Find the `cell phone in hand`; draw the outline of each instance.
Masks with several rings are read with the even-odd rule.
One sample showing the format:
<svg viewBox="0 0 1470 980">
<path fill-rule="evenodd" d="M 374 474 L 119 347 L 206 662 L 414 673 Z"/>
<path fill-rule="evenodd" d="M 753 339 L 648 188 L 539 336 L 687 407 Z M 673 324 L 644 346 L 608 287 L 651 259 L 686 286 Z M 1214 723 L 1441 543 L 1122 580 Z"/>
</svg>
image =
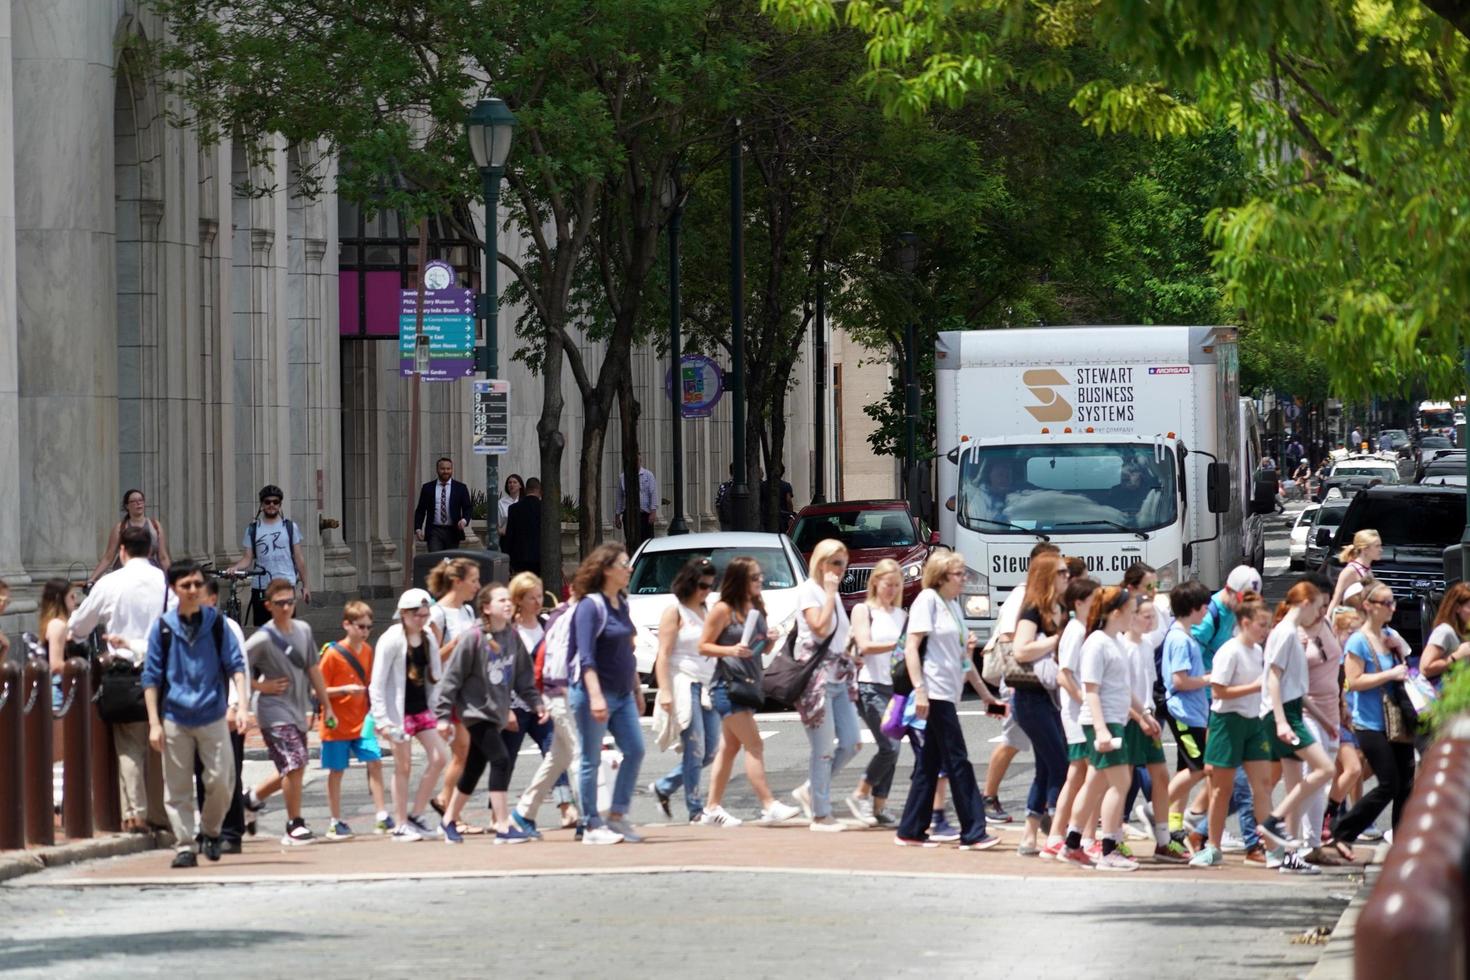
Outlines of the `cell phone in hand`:
<svg viewBox="0 0 1470 980">
<path fill-rule="evenodd" d="M 987 704 L 985 711 L 987 715 L 999 718 L 1005 718 L 1008 713 L 1008 705 L 1004 702 L 992 702 Z"/>
</svg>

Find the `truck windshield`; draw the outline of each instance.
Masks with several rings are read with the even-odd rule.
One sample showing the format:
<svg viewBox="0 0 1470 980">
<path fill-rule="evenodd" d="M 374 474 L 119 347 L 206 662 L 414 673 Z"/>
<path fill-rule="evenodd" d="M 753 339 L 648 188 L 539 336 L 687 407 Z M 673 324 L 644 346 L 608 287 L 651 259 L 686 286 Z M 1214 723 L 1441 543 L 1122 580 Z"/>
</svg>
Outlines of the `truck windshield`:
<svg viewBox="0 0 1470 980">
<path fill-rule="evenodd" d="M 1376 495 L 1370 492 L 1359 495 L 1352 503 L 1335 535 L 1335 547 L 1341 547 L 1350 542 L 1357 531 L 1364 529 L 1377 530 L 1386 548 L 1427 548 L 1439 550 L 1460 542 L 1466 523 L 1465 498 L 1463 494 L 1443 493 L 1407 495 Z"/>
<path fill-rule="evenodd" d="M 1178 502 L 1175 456 L 1170 447 L 1156 460 L 1153 447 L 1131 443 L 1096 443 L 1058 446 L 1042 445 L 992 446 L 969 451 L 962 462 L 956 508 L 958 523 L 970 529 L 989 534 L 1019 534 L 1063 528 L 1064 533 L 1116 534 L 1121 527 L 1131 532 L 1157 529 L 1176 521 Z"/>
</svg>

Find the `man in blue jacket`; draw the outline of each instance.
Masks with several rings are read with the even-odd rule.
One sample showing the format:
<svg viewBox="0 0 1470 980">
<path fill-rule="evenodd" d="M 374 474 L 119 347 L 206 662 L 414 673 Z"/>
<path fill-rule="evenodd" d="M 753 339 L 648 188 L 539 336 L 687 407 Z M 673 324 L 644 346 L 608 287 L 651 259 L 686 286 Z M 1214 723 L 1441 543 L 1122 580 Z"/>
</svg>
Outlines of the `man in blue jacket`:
<svg viewBox="0 0 1470 980">
<path fill-rule="evenodd" d="M 176 608 L 166 613 L 150 630 L 142 680 L 149 723 L 149 744 L 162 754 L 166 792 L 165 809 L 177 842 L 172 868 L 196 867 L 195 758 L 200 759 L 205 792 L 199 848 L 211 862 L 220 860 L 221 826 L 234 794 L 235 764 L 226 720 L 227 684 L 234 683 L 238 697 L 236 728 L 243 735 L 250 723 L 244 659 L 239 645 L 217 610 L 204 604 L 204 577 L 195 562 L 179 561 L 168 568 L 167 581 L 179 600 Z"/>
</svg>

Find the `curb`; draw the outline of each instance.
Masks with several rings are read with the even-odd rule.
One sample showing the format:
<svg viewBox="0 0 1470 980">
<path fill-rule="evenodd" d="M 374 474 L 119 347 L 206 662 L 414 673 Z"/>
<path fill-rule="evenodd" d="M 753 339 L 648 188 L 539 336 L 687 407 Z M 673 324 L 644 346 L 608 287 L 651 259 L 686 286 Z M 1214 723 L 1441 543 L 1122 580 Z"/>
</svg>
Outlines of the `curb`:
<svg viewBox="0 0 1470 980">
<path fill-rule="evenodd" d="M 1354 972 L 1355 938 L 1356 923 L 1381 873 L 1389 845 L 1380 845 L 1376 850 L 1372 862 L 1365 867 L 1363 880 L 1334 926 L 1329 940 L 1313 969 L 1306 974 L 1306 980 L 1352 980 Z"/>
<path fill-rule="evenodd" d="M 157 847 L 152 834 L 118 834 L 99 838 L 77 841 L 35 850 L 0 853 L 0 882 L 6 881 L 52 868 L 90 860 L 139 853 Z"/>
</svg>

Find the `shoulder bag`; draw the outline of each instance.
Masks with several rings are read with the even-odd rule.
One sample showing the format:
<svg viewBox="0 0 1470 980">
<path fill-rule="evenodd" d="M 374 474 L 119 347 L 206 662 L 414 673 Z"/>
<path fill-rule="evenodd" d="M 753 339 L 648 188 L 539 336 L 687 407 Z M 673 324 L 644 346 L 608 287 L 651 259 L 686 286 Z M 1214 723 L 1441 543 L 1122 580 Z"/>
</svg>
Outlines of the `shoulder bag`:
<svg viewBox="0 0 1470 980">
<path fill-rule="evenodd" d="M 1414 745 L 1418 732 L 1419 717 L 1402 683 L 1395 681 L 1380 686 L 1385 735 L 1391 743 Z M 1384 645 L 1395 665 L 1402 663 L 1398 655 L 1384 640 Z M 1378 653 L 1374 649 L 1375 659 Z"/>
<path fill-rule="evenodd" d="M 812 678 L 823 662 L 837 631 L 835 622 L 831 633 L 817 645 L 812 656 L 804 662 L 796 660 L 794 653 L 798 630 L 794 625 L 782 650 L 766 668 L 762 682 L 762 688 L 766 698 L 794 708 L 806 690 Z"/>
</svg>

